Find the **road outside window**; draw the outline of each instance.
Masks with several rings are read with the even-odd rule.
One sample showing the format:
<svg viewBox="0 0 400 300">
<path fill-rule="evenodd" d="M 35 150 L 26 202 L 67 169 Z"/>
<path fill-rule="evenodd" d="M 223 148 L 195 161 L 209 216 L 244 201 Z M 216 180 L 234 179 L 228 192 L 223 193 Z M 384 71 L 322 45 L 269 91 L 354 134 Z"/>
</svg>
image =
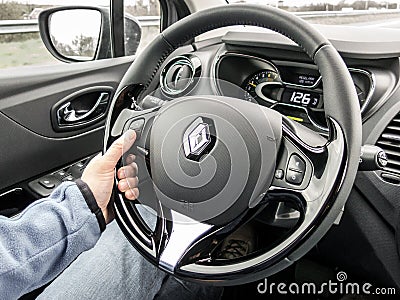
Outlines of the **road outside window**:
<svg viewBox="0 0 400 300">
<path fill-rule="evenodd" d="M 160 31 L 160 9 L 158 0 L 125 0 L 125 4 L 124 8 L 125 14 L 135 17 L 141 26 L 142 31 L 141 35 L 141 39 L 137 53 L 144 49 L 154 38 Z"/>
<path fill-rule="evenodd" d="M 73 0 L 69 1 L 65 0 L 18 0 L 14 1 L 2 0 L 0 3 L 0 69 L 37 65 L 49 65 L 62 63 L 51 55 L 45 47 L 39 35 L 37 23 L 38 17 L 41 11 L 52 7 L 66 5 L 81 5 L 109 7 L 109 0 L 90 0 L 84 1 Z M 137 51 L 141 51 L 154 37 L 159 31 L 159 18 L 160 12 L 158 0 L 127 0 L 125 3 L 125 12 L 137 20 L 142 28 L 141 40 Z"/>
</svg>

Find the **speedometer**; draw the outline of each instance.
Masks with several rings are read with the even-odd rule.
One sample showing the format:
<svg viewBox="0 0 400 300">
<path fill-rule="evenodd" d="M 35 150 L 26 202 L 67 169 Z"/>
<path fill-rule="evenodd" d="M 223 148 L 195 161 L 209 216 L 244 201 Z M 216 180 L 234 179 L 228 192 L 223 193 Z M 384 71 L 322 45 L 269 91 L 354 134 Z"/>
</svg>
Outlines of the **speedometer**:
<svg viewBox="0 0 400 300">
<path fill-rule="evenodd" d="M 243 88 L 245 91 L 245 99 L 249 101 L 254 101 L 255 99 L 258 103 L 261 100 L 271 102 L 276 102 L 272 99 L 276 99 L 272 94 L 270 98 L 262 91 L 265 86 L 277 85 L 278 88 L 282 85 L 277 72 L 270 70 L 262 70 L 250 76 L 244 83 Z M 267 89 L 273 93 L 274 89 Z M 279 89 L 276 89 L 277 92 Z"/>
</svg>

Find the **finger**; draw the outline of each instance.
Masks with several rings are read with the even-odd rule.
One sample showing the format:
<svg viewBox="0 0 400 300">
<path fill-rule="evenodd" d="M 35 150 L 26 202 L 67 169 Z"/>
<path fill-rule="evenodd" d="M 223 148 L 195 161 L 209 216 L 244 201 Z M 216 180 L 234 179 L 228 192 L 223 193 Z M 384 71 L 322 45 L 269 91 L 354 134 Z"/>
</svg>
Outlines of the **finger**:
<svg viewBox="0 0 400 300">
<path fill-rule="evenodd" d="M 127 155 L 125 159 L 125 163 L 128 165 L 134 162 L 136 158 L 137 157 L 133 154 L 128 154 L 130 155 Z"/>
<path fill-rule="evenodd" d="M 92 164 L 100 160 L 101 160 L 102 156 L 102 153 L 101 152 L 99 153 L 95 156 L 92 158 L 90 160 L 87 165 Z"/>
<path fill-rule="evenodd" d="M 135 142 L 136 136 L 136 132 L 133 130 L 128 130 L 127 132 L 120 137 L 115 141 L 113 143 L 103 156 L 105 158 L 110 162 L 116 165 L 119 160 L 123 154 L 125 152 L 132 147 L 133 143 Z"/>
<path fill-rule="evenodd" d="M 134 178 L 128 178 L 120 180 L 118 184 L 118 188 L 121 192 L 125 192 L 130 189 L 136 188 L 138 184 L 138 178 L 136 177 L 132 177 Z"/>
<path fill-rule="evenodd" d="M 138 173 L 138 168 L 136 163 L 130 163 L 132 164 L 119 168 L 117 174 L 119 179 L 123 179 L 131 177 L 136 177 Z"/>
<path fill-rule="evenodd" d="M 135 189 L 129 189 L 129 190 L 125 192 L 125 197 L 129 200 L 133 200 L 138 199 L 139 195 L 139 189 L 137 188 L 133 188 Z"/>
</svg>

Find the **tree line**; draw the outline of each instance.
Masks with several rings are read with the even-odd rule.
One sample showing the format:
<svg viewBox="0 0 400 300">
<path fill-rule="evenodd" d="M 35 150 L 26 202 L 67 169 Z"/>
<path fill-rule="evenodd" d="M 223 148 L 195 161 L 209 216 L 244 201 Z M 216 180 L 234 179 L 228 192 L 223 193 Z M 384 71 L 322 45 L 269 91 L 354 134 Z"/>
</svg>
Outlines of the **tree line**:
<svg viewBox="0 0 400 300">
<path fill-rule="evenodd" d="M 332 4 L 321 1 L 322 2 L 305 5 L 297 7 L 292 7 L 286 6 L 283 1 L 279 8 L 285 9 L 289 11 L 295 12 L 304 11 L 327 11 L 325 10 L 334 11 L 340 11 L 345 8 L 351 8 L 355 10 L 378 9 L 382 8 L 393 9 L 397 9 L 397 3 L 389 1 L 378 2 L 378 1 L 363 0 L 359 0 L 349 3 L 349 1 L 341 0 L 336 4 Z"/>
</svg>

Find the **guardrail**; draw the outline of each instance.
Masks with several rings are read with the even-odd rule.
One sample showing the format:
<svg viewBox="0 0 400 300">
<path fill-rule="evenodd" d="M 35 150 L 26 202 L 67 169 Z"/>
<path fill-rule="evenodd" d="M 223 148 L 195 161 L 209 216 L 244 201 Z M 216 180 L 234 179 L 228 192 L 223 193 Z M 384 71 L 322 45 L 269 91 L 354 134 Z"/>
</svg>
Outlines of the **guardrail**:
<svg viewBox="0 0 400 300">
<path fill-rule="evenodd" d="M 294 14 L 302 18 L 307 19 L 319 17 L 330 17 L 349 16 L 353 16 L 369 14 L 391 14 L 400 13 L 400 10 L 396 9 L 386 10 L 386 9 L 379 10 L 364 10 L 342 11 L 321 11 L 299 12 Z M 38 20 L 0 20 L 0 35 L 6 34 L 29 33 L 38 32 Z M 157 16 L 141 16 L 136 18 L 142 27 L 158 26 L 161 19 Z"/>
<path fill-rule="evenodd" d="M 38 23 L 38 19 L 32 20 L 0 20 L 0 35 L 9 34 L 28 33 L 32 33 L 39 32 Z M 142 27 L 158 26 L 160 21 L 160 16 L 142 16 L 140 17 L 136 17 Z"/>
<path fill-rule="evenodd" d="M 341 11 L 315 11 L 303 12 L 299 12 L 293 13 L 296 15 L 304 19 L 318 17 L 330 17 L 351 16 L 367 15 L 389 14 L 393 14 L 400 13 L 400 9 L 380 9 L 378 10 L 363 10 Z"/>
</svg>

